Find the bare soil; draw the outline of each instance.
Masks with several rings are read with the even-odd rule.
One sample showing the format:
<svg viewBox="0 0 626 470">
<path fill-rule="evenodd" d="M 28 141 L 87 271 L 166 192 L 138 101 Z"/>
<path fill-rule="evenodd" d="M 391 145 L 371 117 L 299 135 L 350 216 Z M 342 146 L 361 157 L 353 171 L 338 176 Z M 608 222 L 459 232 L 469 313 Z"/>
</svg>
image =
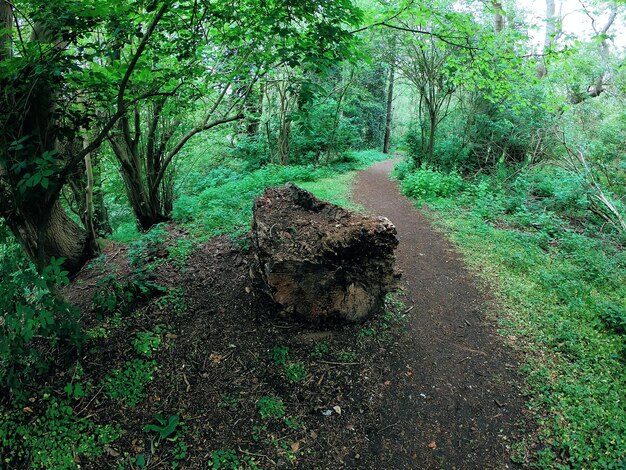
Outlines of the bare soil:
<svg viewBox="0 0 626 470">
<path fill-rule="evenodd" d="M 98 422 L 121 426 L 123 434 L 98 460 L 76 455 L 82 469 L 138 468 L 131 462 L 139 456 L 146 457 L 147 468 L 206 468 L 219 451 L 233 451 L 242 467 L 308 469 L 468 469 L 511 468 L 511 444 L 524 433 L 525 424 L 516 360 L 485 315 L 486 296 L 480 292 L 451 246 L 403 196 L 386 176 L 393 162 L 383 162 L 360 174 L 353 198 L 373 214 L 386 216 L 396 225 L 400 242 L 396 257 L 403 272 L 401 302 L 391 302 L 385 314 L 358 325 L 336 325 L 323 330 L 281 316 L 275 305 L 252 284 L 250 272 L 254 260 L 246 240 L 214 239 L 198 248 L 185 263 L 174 263 L 162 249 L 163 262 L 151 271 L 154 282 L 184 294 L 170 304 L 157 297 L 137 305 L 115 325 L 109 325 L 106 336 L 92 341 L 80 361 L 84 369 L 83 381 L 93 383 L 92 394 L 73 403 L 76 415 Z M 107 396 L 99 384 L 111 370 L 138 356 L 131 345 L 138 332 L 151 330 L 161 324 L 162 343 L 153 358 L 159 364 L 153 381 L 147 385 L 145 399 L 133 408 Z M 85 269 L 70 287 L 69 297 L 82 308 L 86 327 L 98 324 L 91 311 L 91 300 L 103 273 L 102 266 Z M 143 431 L 145 425 L 154 422 L 154 414 L 181 416 L 181 437 L 188 450 L 175 458 L 176 443 Z M 125 247 L 113 244 L 107 247 L 108 270 L 115 268 L 119 277 L 129 273 Z M 284 402 L 284 416 L 261 417 L 259 399 L 272 396 Z M 60 391 L 71 377 L 62 373 L 50 379 L 52 388 Z M 286 363 L 277 360 L 275 347 L 288 348 Z M 287 373 L 294 364 L 301 366 L 299 377 Z M 172 239 L 185 235 L 176 229 L 170 229 Z"/>
</svg>

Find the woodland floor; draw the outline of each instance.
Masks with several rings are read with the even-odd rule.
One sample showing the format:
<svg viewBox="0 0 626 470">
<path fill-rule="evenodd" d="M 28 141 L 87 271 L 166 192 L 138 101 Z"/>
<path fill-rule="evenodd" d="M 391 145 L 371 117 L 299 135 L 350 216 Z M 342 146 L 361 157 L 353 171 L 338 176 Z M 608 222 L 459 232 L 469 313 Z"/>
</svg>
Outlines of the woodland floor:
<svg viewBox="0 0 626 470">
<path fill-rule="evenodd" d="M 400 301 L 390 302 L 388 313 L 363 325 L 339 326 L 321 331 L 280 318 L 262 296 L 257 296 L 250 280 L 251 251 L 225 237 L 214 239 L 194 252 L 183 267 L 166 260 L 154 273 L 156 283 L 184 292 L 179 303 L 155 300 L 145 303 L 102 338 L 95 340 L 82 365 L 89 380 L 96 385 L 114 368 L 121 368 L 133 358 L 132 337 L 161 325 L 162 343 L 152 358 L 158 365 L 152 381 L 146 385 L 145 400 L 130 408 L 100 392 L 76 407 L 99 424 L 111 423 L 122 427 L 122 437 L 106 449 L 105 455 L 94 461 L 83 458 L 81 468 L 134 468 L 138 456 L 147 463 L 142 468 L 205 468 L 217 459 L 222 468 L 282 468 L 323 469 L 466 469 L 511 468 L 511 445 L 527 432 L 516 359 L 497 334 L 493 321 L 486 316 L 488 298 L 477 287 L 453 249 L 386 177 L 394 162 L 385 161 L 359 174 L 353 199 L 371 213 L 388 217 L 397 226 L 399 238 L 398 263 L 403 273 Z M 102 267 L 85 269 L 71 288 L 70 298 L 88 312 L 95 285 L 104 276 Z M 177 442 L 159 439 L 143 430 L 145 425 L 154 422 L 154 414 L 182 417 Z M 118 275 L 128 272 L 124 247 L 112 245 L 107 248 L 108 271 L 116 264 Z M 270 396 L 282 401 L 284 409 L 262 417 L 262 399 Z M 175 446 L 184 440 L 186 452 Z"/>
</svg>

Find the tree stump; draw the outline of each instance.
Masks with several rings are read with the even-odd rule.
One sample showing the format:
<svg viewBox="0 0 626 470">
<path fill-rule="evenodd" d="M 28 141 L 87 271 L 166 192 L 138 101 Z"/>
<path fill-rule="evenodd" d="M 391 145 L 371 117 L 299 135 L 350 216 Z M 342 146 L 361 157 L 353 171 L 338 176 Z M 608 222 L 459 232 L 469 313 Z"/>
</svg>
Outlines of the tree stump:
<svg viewBox="0 0 626 470">
<path fill-rule="evenodd" d="M 257 264 L 257 269 L 263 288 L 286 314 L 317 323 L 339 320 L 358 321 L 383 310 L 385 296 L 393 287 L 398 276 L 394 270 L 395 257 L 394 251 L 398 244 L 395 227 L 388 219 L 363 216 L 316 198 L 310 193 L 288 182 L 284 187 L 268 189 L 255 201 L 252 230 L 252 238 Z"/>
</svg>

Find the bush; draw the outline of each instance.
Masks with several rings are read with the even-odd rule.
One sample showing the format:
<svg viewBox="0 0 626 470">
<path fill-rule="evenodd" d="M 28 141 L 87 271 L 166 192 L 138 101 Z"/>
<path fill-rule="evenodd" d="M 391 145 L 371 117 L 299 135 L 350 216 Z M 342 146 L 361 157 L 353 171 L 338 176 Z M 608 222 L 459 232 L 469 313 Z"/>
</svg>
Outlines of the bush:
<svg viewBox="0 0 626 470">
<path fill-rule="evenodd" d="M 9 258 L 0 257 L 0 266 L 11 282 L 0 282 L 0 388 L 10 388 L 14 394 L 20 394 L 24 380 L 46 371 L 51 363 L 58 359 L 56 354 L 61 346 L 68 345 L 73 349 L 82 346 L 83 339 L 78 322 L 80 312 L 61 298 L 57 293 L 58 286 L 68 284 L 67 272 L 61 269 L 63 259 L 51 259 L 50 264 L 39 275 L 32 265 L 23 260 L 14 265 Z"/>
<path fill-rule="evenodd" d="M 460 191 L 463 186 L 463 181 L 461 176 L 457 173 L 453 173 L 445 174 L 425 166 L 407 175 L 402 182 L 402 189 L 405 195 L 415 198 L 425 199 L 437 197 L 448 197 Z"/>
</svg>

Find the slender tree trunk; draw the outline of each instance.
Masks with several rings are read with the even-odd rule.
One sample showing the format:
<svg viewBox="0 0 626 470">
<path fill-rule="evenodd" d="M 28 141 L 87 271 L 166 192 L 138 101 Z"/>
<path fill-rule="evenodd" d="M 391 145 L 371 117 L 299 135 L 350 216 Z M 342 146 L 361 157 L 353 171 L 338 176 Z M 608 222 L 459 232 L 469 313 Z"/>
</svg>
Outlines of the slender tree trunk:
<svg viewBox="0 0 626 470">
<path fill-rule="evenodd" d="M 94 221 L 94 176 L 91 155 L 88 154 L 85 158 L 85 174 L 86 178 L 85 195 L 85 204 L 84 223 L 87 233 L 87 240 L 90 246 L 90 250 L 94 252 L 98 252 L 98 246 L 96 241 L 97 237 Z"/>
<path fill-rule="evenodd" d="M 0 0 L 0 30 L 4 30 L 0 32 L 0 61 L 5 59 L 11 57 L 12 53 L 11 48 L 11 40 L 13 21 L 13 16 L 11 6 L 9 2 L 5 0 Z"/>
<path fill-rule="evenodd" d="M 391 129 L 393 113 L 393 99 L 394 89 L 395 67 L 395 60 L 392 60 L 391 63 L 389 75 L 389 82 L 387 94 L 386 113 L 385 135 L 384 136 L 383 153 L 388 154 L 390 150 Z"/>
<path fill-rule="evenodd" d="M 501 1 L 493 0 L 494 14 L 494 30 L 497 35 L 503 30 L 504 26 L 504 22 L 503 9 Z"/>
<path fill-rule="evenodd" d="M 546 26 L 543 49 L 544 56 L 540 60 L 537 71 L 539 78 L 543 78 L 547 73 L 545 55 L 551 50 L 556 32 L 556 23 L 555 0 L 546 0 L 546 11 L 545 20 Z"/>
</svg>

